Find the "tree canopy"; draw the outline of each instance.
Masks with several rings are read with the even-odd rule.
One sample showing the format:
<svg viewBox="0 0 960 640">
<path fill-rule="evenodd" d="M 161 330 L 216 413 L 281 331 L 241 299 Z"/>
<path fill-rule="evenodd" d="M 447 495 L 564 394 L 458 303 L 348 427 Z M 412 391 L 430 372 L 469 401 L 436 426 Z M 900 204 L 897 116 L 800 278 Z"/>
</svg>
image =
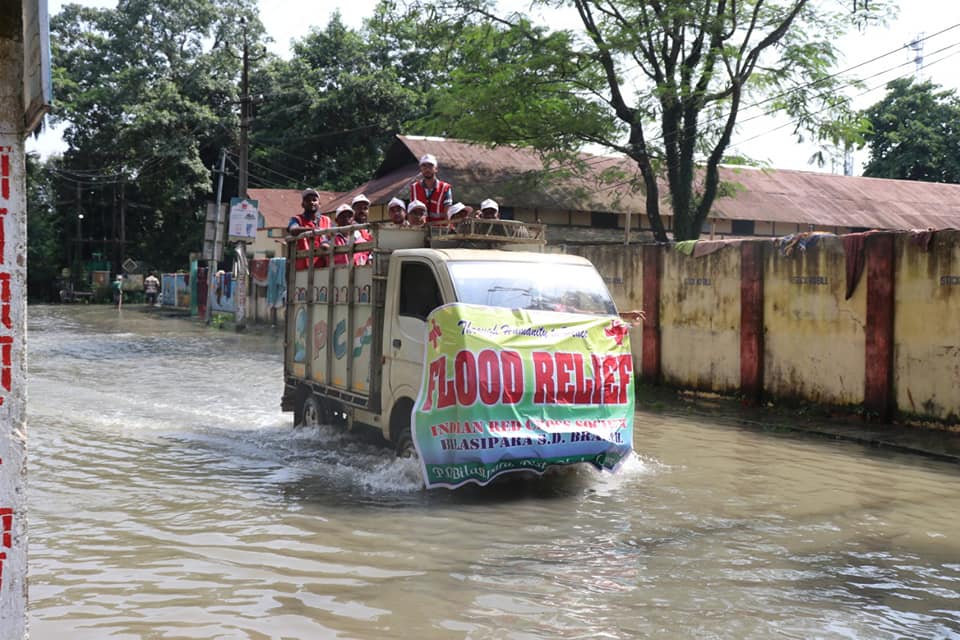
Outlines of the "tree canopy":
<svg viewBox="0 0 960 640">
<path fill-rule="evenodd" d="M 835 89 L 845 81 L 834 73 L 837 37 L 848 28 L 886 14 L 890 5 L 880 0 L 848 8 L 805 0 L 536 0 L 533 4 L 549 11 L 573 11 L 581 29 L 555 32 L 534 25 L 526 15 L 502 12 L 485 0 L 463 0 L 445 16 L 465 28 L 475 26 L 470 38 L 457 40 L 464 64 L 451 73 L 451 85 L 434 115 L 434 126 L 467 133 L 468 137 L 491 142 L 531 144 L 543 150 L 569 150 L 588 143 L 625 154 L 637 163 L 645 193 L 648 217 L 658 240 L 668 239 L 661 215 L 661 185 L 666 185 L 673 218 L 674 239 L 696 239 L 720 188 L 718 167 L 731 140 L 741 109 L 750 101 L 791 115 L 799 128 L 840 140 L 857 132 L 835 123 L 857 124 L 837 116 L 850 112 L 849 102 Z"/>
<path fill-rule="evenodd" d="M 256 36 L 263 31 L 256 17 L 254 0 L 192 0 L 162 7 L 154 0 L 121 0 L 114 10 L 67 5 L 51 22 L 56 104 L 53 121 L 67 124 L 64 136 L 69 150 L 50 168 L 56 175 L 64 223 L 84 214 L 84 237 L 119 238 L 118 210 L 125 209 L 127 252 L 158 266 L 168 268 L 183 265 L 185 245 L 196 246 L 201 229 L 203 204 L 211 192 L 210 170 L 219 149 L 232 143 L 236 126 L 235 103 L 239 61 L 236 47 L 245 24 Z M 121 260 L 119 243 L 100 248 L 117 264 Z"/>
<path fill-rule="evenodd" d="M 960 100 L 953 90 L 940 90 L 939 86 L 929 82 L 915 82 L 910 79 L 897 79 L 887 84 L 887 92 L 883 99 L 863 111 L 871 126 L 865 138 L 871 152 L 864 168 L 865 176 L 936 182 L 960 183 L 960 157 L 957 152 L 960 147 Z"/>
<path fill-rule="evenodd" d="M 324 189 L 345 191 L 367 181 L 382 159 L 383 152 L 407 121 L 424 114 L 426 95 L 403 77 L 424 67 L 397 67 L 389 62 L 388 43 L 370 27 L 359 31 L 345 27 L 339 14 L 334 14 L 325 29 L 314 29 L 294 45 L 292 60 L 272 59 L 253 80 L 253 92 L 259 96 L 251 141 L 253 169 L 260 174 L 259 186 L 316 186 Z"/>
<path fill-rule="evenodd" d="M 215 165 L 223 149 L 229 151 L 223 196 L 235 195 L 242 48 L 248 45 L 254 118 L 250 134 L 249 187 L 349 189 L 368 180 L 397 133 L 444 136 L 492 144 L 513 143 L 538 148 L 546 156 L 572 157 L 586 145 L 624 153 L 636 163 L 641 180 L 619 174 L 606 189 L 644 191 L 648 216 L 659 240 L 667 239 L 660 203 L 669 202 L 675 239 L 695 238 L 722 186 L 717 172 L 744 104 L 752 102 L 793 115 L 800 129 L 841 141 L 857 127 L 846 102 L 835 89 L 843 80 L 833 74 L 836 38 L 847 26 L 885 12 L 888 0 L 873 0 L 854 9 L 807 0 L 534 0 L 534 9 L 573 18 L 577 29 L 549 29 L 529 14 L 504 13 L 487 0 L 465 0 L 452 4 L 382 1 L 361 29 L 350 28 L 336 15 L 295 42 L 289 61 L 268 53 L 255 0 L 120 0 L 113 10 L 67 5 L 51 22 L 56 100 L 54 123 L 66 123 L 67 152 L 31 173 L 42 186 L 37 201 L 49 208 L 51 224 L 35 224 L 30 236 L 44 259 L 59 266 L 98 247 L 118 266 L 126 255 L 159 269 L 178 269 L 200 245 L 204 208 L 216 189 Z M 125 252 L 116 241 L 120 217 L 125 217 Z"/>
<path fill-rule="evenodd" d="M 423 116 L 437 73 L 428 52 L 410 44 L 418 34 L 417 26 L 396 21 L 392 3 L 384 2 L 361 30 L 349 28 L 334 14 L 325 28 L 309 30 L 295 45 L 289 61 L 268 53 L 255 0 L 190 0 L 172 5 L 158 0 L 120 0 L 115 10 L 68 5 L 51 20 L 56 106 L 51 123 L 67 125 L 63 138 L 69 147 L 62 158 L 51 158 L 34 173 L 38 185 L 45 177 L 53 224 L 32 224 L 38 261 L 62 266 L 98 250 L 117 269 L 126 255 L 159 269 L 182 268 L 189 252 L 199 249 L 206 203 L 214 198 L 217 176 L 214 170 L 222 150 L 228 152 L 223 197 L 237 196 L 237 174 L 241 57 L 246 42 L 251 63 L 249 76 L 254 115 L 250 136 L 249 187 L 348 189 L 367 180 L 381 160 L 383 151 L 408 122 Z M 120 251 L 120 211 L 125 211 L 125 256 Z"/>
</svg>

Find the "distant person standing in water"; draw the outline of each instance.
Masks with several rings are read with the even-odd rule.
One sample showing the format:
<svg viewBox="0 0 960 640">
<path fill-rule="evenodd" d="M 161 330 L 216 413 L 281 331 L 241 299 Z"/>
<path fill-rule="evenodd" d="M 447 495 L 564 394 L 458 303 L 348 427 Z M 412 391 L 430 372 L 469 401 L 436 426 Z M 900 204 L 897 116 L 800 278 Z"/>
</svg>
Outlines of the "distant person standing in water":
<svg viewBox="0 0 960 640">
<path fill-rule="evenodd" d="M 145 279 L 144 282 L 145 300 L 148 305 L 156 305 L 158 295 L 160 288 L 160 281 L 152 271 Z"/>
<path fill-rule="evenodd" d="M 112 284 L 113 301 L 114 305 L 118 307 L 122 306 L 123 290 L 122 291 L 123 279 L 123 275 L 117 275 L 115 280 Z"/>
</svg>

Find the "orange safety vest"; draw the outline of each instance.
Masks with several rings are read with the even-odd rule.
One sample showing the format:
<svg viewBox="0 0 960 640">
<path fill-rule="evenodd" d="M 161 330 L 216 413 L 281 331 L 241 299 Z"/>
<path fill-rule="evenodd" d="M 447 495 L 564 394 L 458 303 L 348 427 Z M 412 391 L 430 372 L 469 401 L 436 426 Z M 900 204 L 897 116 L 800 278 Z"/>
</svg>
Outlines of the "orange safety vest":
<svg viewBox="0 0 960 640">
<path fill-rule="evenodd" d="M 330 218 L 319 213 L 314 220 L 309 220 L 305 219 L 302 213 L 294 217 L 299 227 L 307 227 L 317 229 L 323 229 L 330 228 L 331 224 Z M 297 241 L 297 251 L 308 251 L 310 248 L 307 237 L 301 236 Z M 308 268 L 308 258 L 297 258 L 295 264 L 296 270 L 304 270 Z M 322 254 L 316 256 L 314 263 L 314 267 L 322 267 L 326 266 L 326 255 Z M 319 249 L 322 245 L 322 235 L 313 235 L 314 248 Z"/>
<path fill-rule="evenodd" d="M 369 264 L 371 256 L 371 251 L 360 251 L 354 253 L 354 264 L 358 266 L 363 266 Z M 369 229 L 359 229 L 355 231 L 354 242 L 358 243 L 363 242 L 372 242 L 374 238 Z"/>
<path fill-rule="evenodd" d="M 427 217 L 429 222 L 442 221 L 446 220 L 446 214 L 442 209 L 443 204 L 447 193 L 451 191 L 451 186 L 449 183 L 436 179 L 435 187 L 428 198 L 422 180 L 417 180 L 411 183 L 411 200 L 418 200 L 426 205 L 427 209 Z"/>
</svg>

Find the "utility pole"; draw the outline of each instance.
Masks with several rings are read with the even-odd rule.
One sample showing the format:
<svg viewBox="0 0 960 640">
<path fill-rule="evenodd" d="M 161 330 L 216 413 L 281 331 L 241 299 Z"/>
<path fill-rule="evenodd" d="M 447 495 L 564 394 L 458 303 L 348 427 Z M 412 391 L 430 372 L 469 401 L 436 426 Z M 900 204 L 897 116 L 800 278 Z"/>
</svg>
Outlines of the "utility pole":
<svg viewBox="0 0 960 640">
<path fill-rule="evenodd" d="M 243 39 L 241 90 L 240 102 L 241 106 L 238 177 L 238 198 L 247 199 L 248 177 L 249 130 L 252 119 L 252 99 L 249 93 L 249 67 L 250 63 L 249 46 L 246 18 L 242 17 Z M 237 267 L 235 328 L 238 332 L 246 328 L 246 306 L 248 279 L 246 253 L 246 242 L 237 242 L 236 250 L 237 254 Z"/>
<path fill-rule="evenodd" d="M 241 90 L 241 96 L 240 100 L 241 108 L 239 151 L 239 176 L 238 197 L 247 198 L 248 178 L 248 133 L 252 116 L 251 111 L 251 98 L 249 94 L 249 46 L 245 18 L 240 18 L 243 26 L 243 44 Z"/>
<path fill-rule="evenodd" d="M 123 264 L 125 256 L 126 230 L 125 226 L 126 214 L 126 208 L 127 204 L 125 196 L 125 175 L 121 173 L 120 178 L 120 200 L 119 205 L 120 227 L 119 241 L 120 253 L 120 264 Z"/>
<path fill-rule="evenodd" d="M 208 290 L 205 321 L 209 325 L 212 318 L 212 303 L 215 290 L 215 277 L 218 265 L 218 261 L 222 253 L 222 234 L 220 230 L 222 210 L 222 196 L 227 150 L 223 149 L 221 153 L 218 172 L 218 182 L 215 205 L 214 237 L 208 262 Z"/>
<path fill-rule="evenodd" d="M 75 284 L 79 284 L 78 276 L 83 272 L 81 267 L 83 260 L 82 218 L 83 220 L 82 205 L 82 186 L 79 179 L 76 184 L 77 227 L 77 250 L 75 258 L 75 264 L 71 266 L 71 279 Z"/>
</svg>

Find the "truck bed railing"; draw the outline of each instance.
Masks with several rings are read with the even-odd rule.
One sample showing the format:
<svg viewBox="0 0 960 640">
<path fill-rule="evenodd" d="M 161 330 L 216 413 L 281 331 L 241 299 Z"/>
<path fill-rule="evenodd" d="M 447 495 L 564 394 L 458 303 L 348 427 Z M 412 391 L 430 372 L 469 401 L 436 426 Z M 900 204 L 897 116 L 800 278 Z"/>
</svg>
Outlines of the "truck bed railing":
<svg viewBox="0 0 960 640">
<path fill-rule="evenodd" d="M 455 246 L 462 243 L 469 244 L 480 242 L 495 245 L 509 244 L 542 245 L 546 244 L 546 228 L 544 224 L 494 219 L 470 218 L 450 224 L 429 225 L 429 241 L 431 246 Z"/>
<path fill-rule="evenodd" d="M 430 247 L 437 248 L 493 248 L 515 245 L 541 246 L 546 244 L 546 225 L 507 220 L 470 218 L 459 221 L 427 224 L 421 227 L 399 227 L 391 223 L 366 223 L 312 230 L 296 236 L 287 236 L 288 259 L 309 258 L 326 255 L 329 264 L 333 264 L 335 255 L 352 254 L 368 251 L 372 254 L 387 253 L 397 249 Z M 328 249 L 295 250 L 296 239 L 325 236 L 331 241 Z M 374 237 L 373 242 L 356 242 L 354 231 L 367 228 Z M 335 246 L 332 240 L 338 232 L 350 238 L 346 245 Z"/>
</svg>

